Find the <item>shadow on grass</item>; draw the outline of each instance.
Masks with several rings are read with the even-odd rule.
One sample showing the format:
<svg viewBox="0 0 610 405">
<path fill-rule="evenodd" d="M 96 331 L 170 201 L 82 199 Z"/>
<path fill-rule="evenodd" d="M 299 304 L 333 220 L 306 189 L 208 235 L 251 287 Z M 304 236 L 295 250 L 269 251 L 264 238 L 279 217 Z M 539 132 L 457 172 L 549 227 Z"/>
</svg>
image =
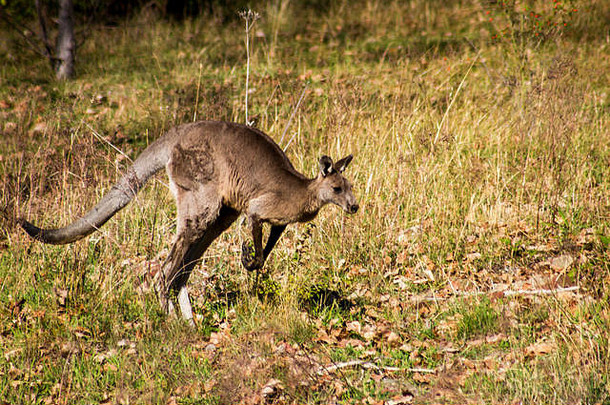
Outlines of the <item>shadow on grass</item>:
<svg viewBox="0 0 610 405">
<path fill-rule="evenodd" d="M 308 312 L 317 312 L 322 310 L 334 308 L 343 311 L 348 311 L 356 306 L 357 304 L 344 296 L 341 292 L 330 288 L 322 284 L 314 284 L 297 292 L 299 306 L 304 310 Z M 273 279 L 261 273 L 261 277 L 254 281 L 251 289 L 245 291 L 240 289 L 239 286 L 233 286 L 217 289 L 214 294 L 219 302 L 224 306 L 231 307 L 235 305 L 239 302 L 239 298 L 247 295 L 256 296 L 259 300 L 272 303 L 277 301 L 282 293 L 280 284 Z"/>
<path fill-rule="evenodd" d="M 344 311 L 348 311 L 353 308 L 356 304 L 345 297 L 338 291 L 325 287 L 317 286 L 313 286 L 307 295 L 299 300 L 302 307 L 309 312 L 312 311 L 317 311 L 334 308 Z"/>
</svg>

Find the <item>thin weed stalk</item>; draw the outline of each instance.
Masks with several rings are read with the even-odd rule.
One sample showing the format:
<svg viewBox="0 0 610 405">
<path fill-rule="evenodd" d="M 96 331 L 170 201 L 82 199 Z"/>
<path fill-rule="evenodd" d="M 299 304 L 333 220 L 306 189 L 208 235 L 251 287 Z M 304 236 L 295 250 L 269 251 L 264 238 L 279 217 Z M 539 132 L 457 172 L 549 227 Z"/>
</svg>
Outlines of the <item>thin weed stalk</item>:
<svg viewBox="0 0 610 405">
<path fill-rule="evenodd" d="M 246 55 L 247 59 L 246 68 L 245 96 L 245 119 L 246 125 L 251 125 L 254 123 L 249 120 L 249 104 L 248 99 L 249 95 L 249 91 L 250 69 L 251 62 L 250 43 L 251 45 L 250 33 L 252 29 L 256 22 L 260 17 L 258 13 L 249 9 L 239 13 L 240 17 L 245 21 L 245 35 Z"/>
</svg>

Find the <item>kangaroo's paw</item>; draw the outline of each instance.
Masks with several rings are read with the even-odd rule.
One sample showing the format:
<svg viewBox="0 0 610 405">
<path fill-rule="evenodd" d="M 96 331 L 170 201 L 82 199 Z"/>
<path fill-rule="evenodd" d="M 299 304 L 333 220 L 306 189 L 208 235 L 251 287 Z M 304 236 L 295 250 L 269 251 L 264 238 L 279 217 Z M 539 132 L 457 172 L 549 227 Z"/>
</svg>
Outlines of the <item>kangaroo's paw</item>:
<svg viewBox="0 0 610 405">
<path fill-rule="evenodd" d="M 242 264 L 246 270 L 251 271 L 257 270 L 261 268 L 263 264 L 261 258 L 256 256 L 254 249 L 252 246 L 246 243 L 242 243 L 242 255 L 241 260 Z"/>
</svg>

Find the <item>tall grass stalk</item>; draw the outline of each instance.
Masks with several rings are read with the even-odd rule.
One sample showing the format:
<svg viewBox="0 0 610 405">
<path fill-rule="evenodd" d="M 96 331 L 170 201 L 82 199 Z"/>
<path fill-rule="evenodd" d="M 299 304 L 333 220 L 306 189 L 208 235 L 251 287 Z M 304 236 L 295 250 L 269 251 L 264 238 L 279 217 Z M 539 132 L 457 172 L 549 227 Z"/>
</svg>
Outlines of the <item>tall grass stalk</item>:
<svg viewBox="0 0 610 405">
<path fill-rule="evenodd" d="M 79 49 L 79 75 L 73 82 L 54 83 L 48 74 L 48 65 L 20 47 L 21 35 L 0 33 L 0 115 L 0 403 L 375 403 L 413 396 L 420 403 L 606 403 L 609 397 L 610 285 L 610 157 L 607 38 L 610 2 L 592 1 L 575 7 L 569 24 L 542 42 L 525 28 L 536 19 L 517 8 L 512 32 L 503 40 L 494 39 L 494 25 L 511 16 L 492 12 L 504 4 L 414 1 L 339 1 L 311 10 L 295 2 L 279 1 L 266 5 L 268 18 L 246 21 L 246 41 L 241 19 L 225 21 L 214 13 L 180 23 L 139 16 L 117 27 L 91 26 L 92 34 Z M 194 329 L 163 315 L 151 286 L 174 238 L 175 206 L 162 173 L 141 190 L 136 200 L 91 236 L 68 246 L 46 246 L 29 239 L 14 221 L 20 215 L 48 228 L 66 225 L 94 206 L 134 157 L 172 126 L 196 119 L 243 120 L 250 122 L 256 109 L 259 127 L 280 143 L 297 170 L 314 177 L 321 154 L 338 158 L 352 152 L 355 158 L 346 172 L 362 207 L 356 216 L 345 216 L 335 207 L 325 207 L 310 226 L 289 226 L 270 256 L 258 285 L 240 263 L 241 232 L 235 225 L 214 242 L 188 282 L 198 326 Z M 317 373 L 335 361 L 353 365 L 331 375 Z M 555 3 L 539 0 L 527 5 L 545 11 Z M 413 374 L 408 369 L 435 369 L 436 374 Z M 357 359 L 379 368 L 359 368 Z"/>
</svg>

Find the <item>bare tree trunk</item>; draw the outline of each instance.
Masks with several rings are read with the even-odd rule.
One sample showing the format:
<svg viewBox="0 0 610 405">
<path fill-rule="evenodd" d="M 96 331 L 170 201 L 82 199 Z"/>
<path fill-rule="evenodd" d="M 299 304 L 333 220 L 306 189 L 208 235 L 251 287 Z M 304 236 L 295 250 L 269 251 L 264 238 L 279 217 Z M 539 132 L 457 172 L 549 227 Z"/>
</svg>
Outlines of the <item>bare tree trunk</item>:
<svg viewBox="0 0 610 405">
<path fill-rule="evenodd" d="M 74 35 L 73 0 L 59 0 L 60 5 L 58 23 L 57 52 L 58 63 L 56 67 L 56 78 L 62 80 L 73 78 L 75 71 L 74 67 L 75 59 L 76 45 Z"/>
</svg>

